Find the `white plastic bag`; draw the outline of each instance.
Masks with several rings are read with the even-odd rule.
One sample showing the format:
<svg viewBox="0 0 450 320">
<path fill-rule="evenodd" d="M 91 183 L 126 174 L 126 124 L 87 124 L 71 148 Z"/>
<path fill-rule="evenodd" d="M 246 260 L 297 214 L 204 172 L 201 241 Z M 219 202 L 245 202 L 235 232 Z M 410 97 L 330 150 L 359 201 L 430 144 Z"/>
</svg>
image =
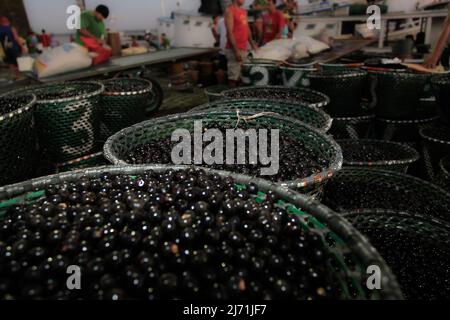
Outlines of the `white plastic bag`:
<svg viewBox="0 0 450 320">
<path fill-rule="evenodd" d="M 305 45 L 309 53 L 309 54 L 313 55 L 329 49 L 331 48 L 326 44 L 311 37 L 305 35 L 301 35 L 297 32 L 298 28 L 294 34 L 294 40 L 301 43 Z"/>
<path fill-rule="evenodd" d="M 39 78 L 43 78 L 52 76 L 67 72 L 73 71 L 89 67 L 92 62 L 92 60 L 87 49 L 75 43 L 68 43 L 44 52 L 36 59 L 35 66 Z"/>
<path fill-rule="evenodd" d="M 269 47 L 262 47 L 253 53 L 253 58 L 256 59 L 266 59 L 280 61 L 284 61 L 288 59 L 291 56 L 292 52 L 291 50 L 285 48 Z"/>
</svg>

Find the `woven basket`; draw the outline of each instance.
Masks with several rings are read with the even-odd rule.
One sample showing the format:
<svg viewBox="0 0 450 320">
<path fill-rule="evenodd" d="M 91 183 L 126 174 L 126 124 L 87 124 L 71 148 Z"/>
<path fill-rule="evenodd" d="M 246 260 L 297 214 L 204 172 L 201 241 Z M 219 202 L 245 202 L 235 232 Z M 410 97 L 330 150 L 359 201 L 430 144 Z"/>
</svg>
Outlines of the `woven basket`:
<svg viewBox="0 0 450 320">
<path fill-rule="evenodd" d="M 251 183 L 257 186 L 259 191 L 256 201 L 265 199 L 265 193 L 271 191 L 280 199 L 278 205 L 287 207 L 289 212 L 298 216 L 303 229 L 307 232 L 318 236 L 322 240 L 316 245 L 330 253 L 330 259 L 324 263 L 328 266 L 333 285 L 337 285 L 337 289 L 342 299 L 401 299 L 402 295 L 394 276 L 383 260 L 366 239 L 345 220 L 324 206 L 308 197 L 263 180 L 221 171 L 217 171 L 205 169 L 208 174 L 217 174 L 225 178 L 233 178 L 237 188 L 244 188 Z M 100 177 L 106 172 L 113 175 L 130 175 L 134 177 L 149 171 L 163 172 L 169 170 L 179 170 L 189 168 L 180 166 L 123 166 L 121 167 L 102 167 L 75 171 L 33 180 L 6 187 L 0 189 L 0 218 L 7 208 L 24 202 L 29 203 L 42 196 L 48 186 L 62 183 L 77 181 L 82 177 Z M 366 284 L 368 276 L 366 270 L 369 265 L 376 265 L 382 270 L 381 290 L 369 290 Z"/>
<path fill-rule="evenodd" d="M 332 126 L 329 132 L 335 139 L 365 139 L 370 138 L 374 129 L 374 121 L 375 115 L 370 114 L 353 117 L 333 118 Z"/>
<path fill-rule="evenodd" d="M 439 107 L 441 119 L 447 123 L 447 125 L 450 125 L 450 76 L 445 76 L 435 77 L 431 79 L 432 87 L 436 97 L 437 103 Z"/>
<path fill-rule="evenodd" d="M 425 128 L 420 131 L 420 136 L 421 134 L 423 144 L 422 145 L 423 149 L 422 149 L 425 166 L 428 178 L 432 181 L 439 178 L 438 176 L 439 168 L 439 163 L 441 159 L 450 154 L 450 129 L 446 128 L 434 127 L 428 127 L 430 128 Z"/>
<path fill-rule="evenodd" d="M 35 134 L 33 123 L 33 114 L 36 97 L 31 94 L 21 96 L 9 94 L 0 95 L 0 146 L 1 150 L 0 155 L 0 185 L 16 182 L 30 177 L 33 173 L 34 169 L 36 145 Z M 15 110 L 4 109 L 16 99 L 20 99 L 19 104 Z"/>
<path fill-rule="evenodd" d="M 444 300 L 450 296 L 450 224 L 440 220 L 421 215 L 389 211 L 368 210 L 343 215 L 357 229 L 368 238 L 381 255 L 397 277 L 406 299 L 419 300 Z"/>
<path fill-rule="evenodd" d="M 331 102 L 325 109 L 332 117 L 350 117 L 357 116 L 362 112 L 361 105 L 362 99 L 367 78 L 367 73 L 360 70 L 336 70 L 332 71 L 322 71 L 309 74 L 309 77 L 312 89 L 322 92 L 330 98 Z"/>
<path fill-rule="evenodd" d="M 243 63 L 241 70 L 241 80 L 244 85 L 260 86 L 277 85 L 280 83 L 280 71 L 279 67 L 277 63 L 272 63 L 257 61 L 253 61 L 251 62 Z"/>
<path fill-rule="evenodd" d="M 375 113 L 377 117 L 385 119 L 404 120 L 414 119 L 417 115 L 417 111 L 420 104 L 420 99 L 423 95 L 425 87 L 429 78 L 429 75 L 407 72 L 385 71 L 369 71 L 369 77 L 371 81 L 373 104 L 375 107 Z"/>
<path fill-rule="evenodd" d="M 152 98 L 152 82 L 142 79 L 134 79 L 122 78 L 120 79 L 112 79 L 104 81 L 105 90 L 102 94 L 100 113 L 100 141 L 103 143 L 112 135 L 122 129 L 145 120 L 148 107 Z M 117 92 L 114 86 L 121 86 L 121 90 Z"/>
<path fill-rule="evenodd" d="M 390 171 L 370 169 L 366 168 L 345 168 L 336 174 L 336 176 L 327 183 L 324 189 L 324 194 L 323 203 L 338 212 L 347 212 L 368 209 L 377 209 L 401 211 L 406 211 L 412 214 L 422 214 L 441 219 L 446 221 L 450 221 L 450 194 L 437 186 L 420 179 L 407 175 Z"/>
<path fill-rule="evenodd" d="M 329 104 L 330 100 L 326 95 L 316 91 L 304 88 L 301 89 L 297 88 L 290 88 L 279 86 L 267 86 L 265 87 L 248 87 L 231 89 L 223 92 L 223 96 L 227 99 L 258 99 L 266 101 L 276 101 L 278 102 L 283 101 L 308 105 L 312 107 L 322 108 Z"/>
<path fill-rule="evenodd" d="M 95 82 L 64 82 L 62 83 L 30 87 L 17 92 L 26 92 L 35 94 L 37 98 L 37 104 L 35 114 L 36 127 L 38 132 L 39 142 L 40 147 L 53 163 L 59 163 L 75 159 L 85 155 L 94 153 L 99 150 L 98 137 L 98 107 L 100 100 L 100 95 L 103 91 L 104 87 L 101 83 Z"/>
<path fill-rule="evenodd" d="M 144 122 L 118 132 L 107 141 L 104 147 L 105 158 L 115 165 L 121 165 L 128 164 L 125 160 L 128 154 L 136 148 L 159 138 L 170 137 L 173 131 L 177 129 L 186 129 L 193 133 L 194 121 L 201 120 L 204 128 L 220 127 L 226 124 L 235 127 L 239 124 L 247 129 L 280 129 L 280 135 L 284 135 L 301 142 L 318 156 L 327 161 L 327 168 L 315 175 L 295 180 L 282 182 L 283 186 L 300 190 L 305 193 L 321 191 L 323 183 L 342 167 L 342 153 L 336 142 L 322 132 L 297 120 L 273 114 L 262 115 L 250 120 L 243 120 L 242 116 L 252 116 L 255 112 L 241 112 L 239 116 L 236 112 L 226 111 L 219 112 L 200 112 L 168 116 Z"/>
<path fill-rule="evenodd" d="M 420 157 L 418 152 L 414 149 L 404 144 L 378 140 L 337 140 L 342 149 L 344 159 L 343 166 L 346 167 L 358 167 L 380 169 L 395 171 L 406 173 L 410 165 L 418 161 Z M 370 157 L 374 153 L 376 153 L 377 160 Z"/>
<path fill-rule="evenodd" d="M 272 112 L 280 114 L 280 115 L 294 118 L 325 132 L 326 132 L 330 129 L 332 122 L 331 118 L 322 110 L 318 108 L 297 104 L 285 102 L 278 102 L 247 99 L 240 100 L 224 100 L 202 105 L 194 108 L 189 112 L 228 110 L 252 111 L 256 113 L 261 112 Z"/>
<path fill-rule="evenodd" d="M 280 67 L 281 73 L 282 82 L 283 86 L 287 87 L 296 88 L 305 88 L 310 87 L 310 81 L 308 77 L 310 73 L 316 72 L 316 69 L 311 67 L 307 68 L 301 67 L 284 66 Z"/>
<path fill-rule="evenodd" d="M 108 165 L 108 161 L 104 157 L 102 151 L 97 153 L 93 154 L 82 157 L 78 159 L 72 160 L 65 163 L 58 164 L 56 172 L 58 173 L 88 168 Z"/>
<path fill-rule="evenodd" d="M 208 99 L 209 102 L 212 102 L 223 99 L 222 92 L 228 90 L 229 88 L 229 86 L 225 85 L 215 85 L 217 86 L 212 86 L 207 88 L 204 90 L 205 94 Z"/>
</svg>

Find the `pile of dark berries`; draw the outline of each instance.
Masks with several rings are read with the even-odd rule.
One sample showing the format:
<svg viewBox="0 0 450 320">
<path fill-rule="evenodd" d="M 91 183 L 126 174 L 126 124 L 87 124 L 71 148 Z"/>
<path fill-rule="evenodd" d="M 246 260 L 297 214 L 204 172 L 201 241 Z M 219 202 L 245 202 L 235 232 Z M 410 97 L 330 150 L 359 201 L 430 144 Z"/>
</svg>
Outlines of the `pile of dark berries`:
<svg viewBox="0 0 450 320">
<path fill-rule="evenodd" d="M 236 99 L 259 99 L 283 101 L 283 100 L 292 101 L 303 104 L 312 104 L 325 103 L 326 101 L 325 97 L 318 93 L 311 90 L 303 89 L 297 89 L 278 87 L 252 87 L 250 88 L 241 88 L 237 90 L 226 91 L 224 94 L 227 98 Z"/>
<path fill-rule="evenodd" d="M 272 176 L 268 175 L 261 176 L 265 179 L 275 182 L 291 181 L 298 179 L 302 179 L 319 173 L 329 166 L 329 161 L 322 157 L 302 143 L 280 133 L 279 148 L 279 169 L 278 174 Z M 126 158 L 127 163 L 134 164 L 172 164 L 171 153 L 177 142 L 172 142 L 169 137 L 154 140 L 131 151 Z M 225 160 L 226 150 L 226 146 L 224 145 L 223 153 L 224 157 L 224 164 L 214 164 L 210 165 L 202 164 L 202 166 L 211 168 L 239 173 L 252 176 L 260 176 L 261 165 L 259 164 L 249 164 L 249 148 L 247 140 L 245 154 L 246 164 L 242 165 L 237 165 L 237 142 L 234 149 L 235 160 L 233 165 L 228 165 Z M 194 149 L 192 145 L 191 152 L 192 150 L 191 159 L 194 159 Z M 268 147 L 270 148 L 270 135 L 269 137 Z M 222 129 L 224 138 L 226 132 Z M 194 141 L 192 133 L 191 141 Z M 207 146 L 206 142 L 203 147 Z"/>
<path fill-rule="evenodd" d="M 38 102 L 41 101 L 53 100 L 74 98 L 79 96 L 88 94 L 100 89 L 101 88 L 91 83 L 76 83 L 72 84 L 68 83 L 64 85 L 53 85 L 38 87 L 31 89 L 27 91 L 36 95 Z"/>
<path fill-rule="evenodd" d="M 2 97 L 0 97 L 0 116 L 7 114 L 25 106 L 30 103 L 33 99 L 31 95 L 6 95 Z"/>
<path fill-rule="evenodd" d="M 201 170 L 190 169 L 185 171 L 147 172 L 136 176 L 104 174 L 97 178 L 82 177 L 76 182 L 66 182 L 49 186 L 41 198 L 31 204 L 15 205 L 8 210 L 0 222 L 0 299 L 194 299 L 198 298 L 219 299 L 335 299 L 341 297 L 335 273 L 330 271 L 327 262 L 331 255 L 319 234 L 303 229 L 298 216 L 288 213 L 287 209 L 279 204 L 276 193 L 267 192 L 261 201 L 254 201 L 259 189 L 253 183 L 242 189 L 230 178 L 223 178 L 216 174 L 208 174 Z M 81 290 L 67 290 L 67 267 L 71 265 L 79 266 L 81 270 Z"/>
<path fill-rule="evenodd" d="M 112 93 L 119 93 L 132 92 L 144 90 L 148 89 L 149 86 L 150 85 L 143 80 L 135 79 L 117 79 L 115 80 L 108 80 L 103 83 L 105 87 L 105 93 L 109 92 Z"/>
</svg>

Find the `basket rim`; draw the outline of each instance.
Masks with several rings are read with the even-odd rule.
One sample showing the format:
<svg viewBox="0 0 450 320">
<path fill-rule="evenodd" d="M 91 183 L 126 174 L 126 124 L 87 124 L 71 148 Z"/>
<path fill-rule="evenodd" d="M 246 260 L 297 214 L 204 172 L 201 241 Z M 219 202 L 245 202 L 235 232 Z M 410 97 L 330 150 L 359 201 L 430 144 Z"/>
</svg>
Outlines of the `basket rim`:
<svg viewBox="0 0 450 320">
<path fill-rule="evenodd" d="M 440 128 L 431 127 L 429 128 L 422 128 L 419 132 L 420 136 L 425 140 L 435 142 L 441 144 L 450 145 L 450 140 L 448 141 L 446 141 L 431 137 L 426 134 L 426 131 L 429 130 L 435 130 L 442 131 L 446 129 Z"/>
<path fill-rule="evenodd" d="M 138 95 L 147 93 L 151 92 L 153 88 L 153 84 L 148 80 L 140 78 L 125 78 L 121 77 L 123 78 L 117 78 L 109 79 L 101 81 L 105 88 L 103 92 L 102 93 L 103 96 L 123 96 Z M 122 81 L 124 80 L 145 83 L 147 87 L 143 89 L 139 90 L 131 91 L 107 91 L 107 89 L 106 84 L 117 81 Z"/>
<path fill-rule="evenodd" d="M 247 62 L 243 62 L 242 65 L 245 66 L 259 66 L 266 67 L 279 68 L 279 64 L 272 63 L 266 62 L 261 63 Z"/>
<path fill-rule="evenodd" d="M 332 119 L 335 121 L 344 121 L 361 120 L 372 120 L 376 118 L 375 114 L 365 114 L 367 115 L 363 115 L 354 117 L 333 117 Z"/>
<path fill-rule="evenodd" d="M 208 173 L 216 173 L 222 177 L 232 177 L 236 182 L 246 184 L 255 183 L 259 189 L 265 191 L 272 190 L 280 196 L 281 198 L 294 206 L 304 208 L 309 215 L 317 218 L 320 222 L 325 224 L 328 229 L 342 237 L 345 243 L 346 247 L 350 249 L 353 254 L 356 254 L 363 264 L 368 265 L 377 264 L 382 268 L 384 276 L 382 278 L 383 288 L 381 296 L 382 299 L 404 299 L 395 276 L 384 260 L 364 235 L 351 225 L 347 220 L 319 202 L 312 198 L 263 179 L 233 173 L 229 172 L 191 166 L 146 165 L 142 166 L 126 165 L 128 166 L 106 166 L 83 169 L 42 177 L 11 185 L 0 187 L 0 200 L 17 196 L 22 195 L 27 192 L 66 180 L 74 180 L 84 176 L 92 177 L 107 172 L 114 174 L 138 174 L 150 170 L 160 172 L 168 170 L 180 170 L 192 168 L 201 169 Z"/>
<path fill-rule="evenodd" d="M 404 120 L 398 120 L 388 119 L 376 117 L 376 121 L 377 120 L 384 123 L 393 124 L 416 124 L 427 123 L 438 120 L 439 118 L 439 116 L 437 114 L 436 116 L 432 116 L 425 118 L 420 119 Z"/>
<path fill-rule="evenodd" d="M 321 137 L 330 144 L 329 147 L 335 150 L 335 154 L 334 158 L 327 168 L 316 174 L 301 179 L 279 182 L 280 185 L 290 188 L 303 188 L 321 183 L 331 177 L 342 168 L 343 160 L 342 150 L 335 140 L 329 135 L 318 129 L 296 119 L 278 115 L 264 115 L 264 117 L 272 117 L 282 121 L 294 123 L 297 125 L 305 128 L 316 135 Z M 106 159 L 114 165 L 130 165 L 124 161 L 118 158 L 112 151 L 112 147 L 116 140 L 133 132 L 144 127 L 150 127 L 154 126 L 155 122 L 169 122 L 189 118 L 193 118 L 196 116 L 211 116 L 218 115 L 237 114 L 234 112 L 228 111 L 206 112 L 196 112 L 172 115 L 156 118 L 142 122 L 121 130 L 109 138 L 104 145 L 103 150 Z M 254 112 L 243 111 L 241 114 L 245 114 L 254 115 Z"/>
<path fill-rule="evenodd" d="M 299 67 L 287 66 L 280 66 L 280 70 L 285 70 L 302 71 L 307 71 L 316 72 L 317 70 L 317 69 L 312 67 L 312 66 Z"/>
<path fill-rule="evenodd" d="M 450 86 L 450 77 L 449 75 L 450 71 L 446 72 L 448 73 L 444 73 L 437 75 L 432 76 L 430 80 L 432 84 L 439 85 L 445 85 Z"/>
<path fill-rule="evenodd" d="M 431 77 L 433 75 L 425 73 L 415 72 L 408 71 L 408 69 L 400 70 L 394 70 L 396 69 L 388 70 L 374 70 L 369 68 L 367 71 L 369 74 L 378 75 L 382 75 L 398 77 L 412 78 L 417 77 L 424 78 L 426 79 Z"/>
<path fill-rule="evenodd" d="M 408 159 L 400 160 L 389 160 L 367 161 L 346 161 L 343 153 L 344 159 L 343 165 L 356 166 L 367 166 L 371 167 L 391 165 L 405 165 L 414 163 L 420 159 L 420 155 L 418 151 L 411 147 L 405 144 L 391 141 L 380 140 L 370 139 L 361 139 L 357 140 L 351 139 L 341 139 L 337 140 L 337 144 L 344 143 L 351 143 L 355 144 L 360 143 L 370 144 L 385 145 L 385 144 L 398 147 L 398 149 L 405 153 L 408 153 Z"/>
<path fill-rule="evenodd" d="M 442 158 L 439 163 L 439 167 L 440 167 L 444 174 L 445 175 L 449 178 L 450 178 L 450 156 L 445 156 L 447 157 Z M 446 162 L 449 165 L 447 166 L 446 167 Z"/>
<path fill-rule="evenodd" d="M 95 96 L 100 95 L 104 90 L 104 86 L 101 82 L 97 81 L 65 81 L 61 82 L 53 83 L 41 85 L 33 85 L 24 87 L 13 91 L 16 95 L 20 92 L 27 92 L 35 90 L 70 85 L 82 85 L 89 84 L 100 87 L 94 91 L 85 94 L 72 97 L 56 99 L 42 100 L 37 99 L 35 103 L 39 105 L 42 104 L 52 104 L 68 102 L 78 101 L 91 98 Z"/>
<path fill-rule="evenodd" d="M 320 108 L 328 105 L 331 101 L 329 97 L 321 92 L 307 88 L 294 88 L 282 86 L 249 86 L 247 87 L 243 87 L 233 88 L 222 92 L 222 96 L 227 99 L 234 99 L 233 97 L 227 96 L 231 93 L 247 90 L 262 90 L 266 89 L 271 90 L 279 90 L 287 92 L 291 91 L 296 92 L 304 92 L 316 95 L 325 101 L 314 103 L 308 103 L 308 105 Z M 255 100 L 272 101 L 280 101 L 280 99 L 272 98 L 254 98 Z M 286 101 L 295 102 L 295 99 L 282 99 Z M 297 102 L 300 103 L 302 102 Z"/>
<path fill-rule="evenodd" d="M 310 78 L 321 79 L 333 79 L 354 78 L 365 77 L 367 76 L 367 72 L 362 70 L 358 70 L 358 68 L 352 69 L 353 68 L 349 68 L 345 70 L 320 70 L 314 73 L 313 73 L 306 75 Z"/>
<path fill-rule="evenodd" d="M 332 126 L 333 118 L 322 109 L 317 107 L 302 103 L 296 103 L 289 100 L 276 102 L 273 100 L 263 101 L 262 99 L 248 98 L 243 99 L 225 99 L 207 103 L 197 106 L 187 112 L 189 113 L 208 110 L 215 111 L 220 111 L 221 108 L 225 108 L 221 104 L 229 104 L 245 102 L 253 103 L 263 103 L 270 105 L 270 104 L 279 106 L 280 105 L 289 105 L 293 107 L 298 107 L 310 109 L 316 112 L 321 115 L 324 119 L 325 125 L 323 128 L 317 128 L 323 131 L 328 132 Z M 238 107 L 235 108 L 241 111 L 246 111 L 244 110 L 240 110 Z"/>
<path fill-rule="evenodd" d="M 446 196 L 449 200 L 450 204 L 450 192 L 448 192 L 444 189 L 437 185 L 419 178 L 406 174 L 394 171 L 384 169 L 376 168 L 373 169 L 361 167 L 352 167 L 354 168 L 346 167 L 348 168 L 343 168 L 336 174 L 336 178 L 339 178 L 339 175 L 358 174 L 358 176 L 365 176 L 369 175 L 373 176 L 377 176 L 385 178 L 393 179 L 398 182 L 405 181 L 413 182 L 419 185 L 419 184 L 429 189 L 439 193 Z"/>
<path fill-rule="evenodd" d="M 35 106 L 37 99 L 37 98 L 34 94 L 30 93 L 24 93 L 20 95 L 23 96 L 27 96 L 31 97 L 31 101 L 28 102 L 24 105 L 10 112 L 4 114 L 0 114 L 0 122 L 4 121 L 4 120 L 13 118 L 14 117 L 30 110 Z M 0 95 L 0 99 L 6 97 L 16 95 L 13 90 L 12 91 Z"/>
</svg>

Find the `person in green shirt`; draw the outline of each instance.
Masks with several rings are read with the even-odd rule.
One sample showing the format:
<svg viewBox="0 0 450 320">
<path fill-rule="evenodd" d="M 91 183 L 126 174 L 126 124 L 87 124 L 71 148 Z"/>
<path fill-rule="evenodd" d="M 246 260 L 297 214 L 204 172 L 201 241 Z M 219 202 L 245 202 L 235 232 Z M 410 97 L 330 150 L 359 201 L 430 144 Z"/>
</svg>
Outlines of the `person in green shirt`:
<svg viewBox="0 0 450 320">
<path fill-rule="evenodd" d="M 81 38 L 85 37 L 93 39 L 98 43 L 102 45 L 104 44 L 106 37 L 106 30 L 104 20 L 108 18 L 109 14 L 109 8 L 104 5 L 100 5 L 96 7 L 95 11 L 84 11 L 80 16 L 80 28 L 81 29 L 77 30 L 75 41 L 79 44 L 83 46 L 85 45 Z"/>
</svg>

